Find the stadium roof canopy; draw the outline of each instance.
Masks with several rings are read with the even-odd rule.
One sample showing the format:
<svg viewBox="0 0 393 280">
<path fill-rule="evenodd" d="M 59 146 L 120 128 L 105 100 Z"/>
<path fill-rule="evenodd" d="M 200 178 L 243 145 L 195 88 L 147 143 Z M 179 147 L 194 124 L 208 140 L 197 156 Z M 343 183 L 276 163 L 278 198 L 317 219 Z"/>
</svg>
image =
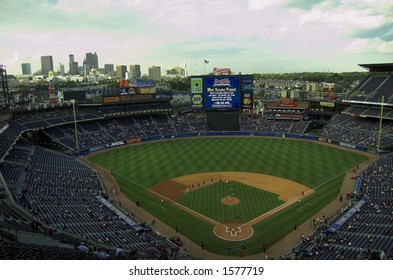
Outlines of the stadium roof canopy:
<svg viewBox="0 0 393 280">
<path fill-rule="evenodd" d="M 393 63 L 381 63 L 377 64 L 358 64 L 359 66 L 364 68 L 368 70 L 370 72 L 393 72 Z"/>
</svg>

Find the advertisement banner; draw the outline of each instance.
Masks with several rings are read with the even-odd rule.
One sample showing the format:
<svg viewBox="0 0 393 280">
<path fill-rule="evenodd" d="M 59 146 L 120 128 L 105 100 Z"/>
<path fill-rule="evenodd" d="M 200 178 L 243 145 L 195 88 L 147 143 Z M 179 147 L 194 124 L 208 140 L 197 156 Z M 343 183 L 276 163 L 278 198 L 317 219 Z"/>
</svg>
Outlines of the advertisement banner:
<svg viewBox="0 0 393 280">
<path fill-rule="evenodd" d="M 154 95 L 152 94 L 137 94 L 135 95 L 130 95 L 130 100 L 149 100 L 154 99 Z"/>
<path fill-rule="evenodd" d="M 334 102 L 320 102 L 320 106 L 334 108 L 335 104 Z"/>
<path fill-rule="evenodd" d="M 141 142 L 141 138 L 133 138 L 129 140 L 126 140 L 126 144 L 133 144 L 140 143 Z"/>
<path fill-rule="evenodd" d="M 204 106 L 205 110 L 209 110 L 214 109 L 218 110 L 233 109 L 240 109 L 240 76 L 211 76 L 204 79 Z"/>
<path fill-rule="evenodd" d="M 252 109 L 253 107 L 253 77 L 252 75 L 248 75 L 246 76 L 242 76 L 242 83 L 241 87 L 242 91 L 242 108 L 245 109 Z"/>
<path fill-rule="evenodd" d="M 119 88 L 120 95 L 124 95 L 135 94 L 135 89 L 130 87 L 122 87 L 124 88 Z"/>
<path fill-rule="evenodd" d="M 119 88 L 119 91 L 120 95 L 125 95 L 129 94 L 129 88 Z"/>
<path fill-rule="evenodd" d="M 118 96 L 112 96 L 110 97 L 104 97 L 103 100 L 104 103 L 113 103 L 118 102 L 120 101 L 120 97 Z"/>
<path fill-rule="evenodd" d="M 156 92 L 156 88 L 154 87 L 138 87 L 140 88 L 136 88 L 136 92 L 139 94 L 155 94 Z"/>
<path fill-rule="evenodd" d="M 203 92 L 203 85 L 202 78 L 200 77 L 198 78 L 191 78 L 191 92 L 193 93 L 197 93 L 202 94 Z"/>
<path fill-rule="evenodd" d="M 154 87 L 155 85 L 154 81 L 152 80 L 144 80 L 136 79 L 138 80 L 133 80 L 129 82 L 129 86 L 132 87 Z"/>
<path fill-rule="evenodd" d="M 109 143 L 111 144 L 106 144 L 105 147 L 108 148 L 119 146 L 127 144 L 124 142 L 126 141 L 116 141 L 118 142 Z"/>
<path fill-rule="evenodd" d="M 123 101 L 127 101 L 131 100 L 131 96 L 127 95 L 122 95 L 121 97 L 120 95 L 120 100 Z"/>
<path fill-rule="evenodd" d="M 89 152 L 93 152 L 101 150 L 105 148 L 105 146 L 97 146 L 92 148 L 91 149 L 90 147 Z"/>
<path fill-rule="evenodd" d="M 191 95 L 192 109 L 203 109 L 203 95 L 198 93 L 192 93 Z"/>
<path fill-rule="evenodd" d="M 160 93 L 156 93 L 155 98 L 158 99 L 172 99 L 172 92 L 158 92 Z"/>
</svg>

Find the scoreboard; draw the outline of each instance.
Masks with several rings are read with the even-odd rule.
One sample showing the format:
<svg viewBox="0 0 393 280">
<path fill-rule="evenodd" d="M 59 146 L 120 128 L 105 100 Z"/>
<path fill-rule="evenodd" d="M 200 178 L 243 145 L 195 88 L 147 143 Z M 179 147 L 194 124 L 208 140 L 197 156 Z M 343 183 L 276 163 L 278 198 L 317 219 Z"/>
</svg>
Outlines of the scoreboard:
<svg viewBox="0 0 393 280">
<path fill-rule="evenodd" d="M 192 107 L 193 109 L 216 110 L 233 110 L 248 109 L 252 108 L 253 102 L 253 75 L 214 75 L 212 76 L 195 76 L 191 78 L 191 91 Z"/>
<path fill-rule="evenodd" d="M 211 77 L 205 77 L 204 82 L 204 109 L 207 110 L 213 109 L 213 110 L 236 109 L 240 109 L 240 77 L 236 76 L 213 76 Z"/>
</svg>

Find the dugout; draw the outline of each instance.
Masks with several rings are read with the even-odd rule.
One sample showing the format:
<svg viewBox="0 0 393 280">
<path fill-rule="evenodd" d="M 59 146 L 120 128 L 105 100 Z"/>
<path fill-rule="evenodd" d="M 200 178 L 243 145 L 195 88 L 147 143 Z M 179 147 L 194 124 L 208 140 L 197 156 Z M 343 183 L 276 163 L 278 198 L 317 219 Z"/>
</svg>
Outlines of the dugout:
<svg viewBox="0 0 393 280">
<path fill-rule="evenodd" d="M 209 130 L 214 131 L 236 131 L 240 130 L 240 111 L 236 110 L 231 110 L 229 111 L 206 111 L 205 110 L 208 127 Z"/>
</svg>

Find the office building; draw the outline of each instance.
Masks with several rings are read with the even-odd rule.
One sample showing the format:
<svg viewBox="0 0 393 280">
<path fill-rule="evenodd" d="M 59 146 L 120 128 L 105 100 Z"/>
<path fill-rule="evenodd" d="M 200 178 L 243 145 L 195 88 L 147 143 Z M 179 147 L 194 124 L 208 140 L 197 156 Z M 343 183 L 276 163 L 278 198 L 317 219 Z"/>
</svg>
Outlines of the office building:
<svg viewBox="0 0 393 280">
<path fill-rule="evenodd" d="M 54 72 L 53 60 L 52 56 L 41 56 L 41 67 L 42 75 L 43 75 L 47 76 L 50 71 Z"/>
<path fill-rule="evenodd" d="M 29 63 L 23 63 L 21 64 L 22 70 L 22 74 L 25 75 L 31 75 L 32 73 L 31 68 L 31 64 Z"/>
<path fill-rule="evenodd" d="M 161 67 L 159 66 L 152 66 L 148 68 L 148 74 L 149 78 L 153 80 L 154 81 L 161 81 Z"/>
<path fill-rule="evenodd" d="M 130 79 L 140 79 L 141 77 L 141 70 L 140 65 L 137 65 L 133 64 L 135 65 L 129 65 L 129 75 Z"/>
<path fill-rule="evenodd" d="M 125 65 L 116 65 L 116 77 L 119 79 L 125 79 L 125 74 L 127 71 L 127 66 Z"/>
<path fill-rule="evenodd" d="M 90 70 L 94 68 L 94 69 L 98 69 L 98 57 L 96 53 L 92 54 L 94 53 L 88 52 L 90 53 L 86 53 L 86 57 L 83 63 L 83 65 L 88 65 L 88 69 Z"/>
<path fill-rule="evenodd" d="M 56 72 L 60 74 L 60 75 L 64 75 L 65 73 L 65 69 L 64 64 L 59 63 L 57 66 Z"/>
<path fill-rule="evenodd" d="M 75 62 L 74 57 L 73 53 L 72 55 L 71 53 L 69 56 L 69 74 L 72 75 L 77 75 L 79 73 L 78 66 L 78 62 Z"/>
<path fill-rule="evenodd" d="M 114 65 L 112 64 L 104 64 L 104 74 L 107 74 L 112 77 L 115 76 L 114 71 L 115 73 L 114 69 Z"/>
</svg>

